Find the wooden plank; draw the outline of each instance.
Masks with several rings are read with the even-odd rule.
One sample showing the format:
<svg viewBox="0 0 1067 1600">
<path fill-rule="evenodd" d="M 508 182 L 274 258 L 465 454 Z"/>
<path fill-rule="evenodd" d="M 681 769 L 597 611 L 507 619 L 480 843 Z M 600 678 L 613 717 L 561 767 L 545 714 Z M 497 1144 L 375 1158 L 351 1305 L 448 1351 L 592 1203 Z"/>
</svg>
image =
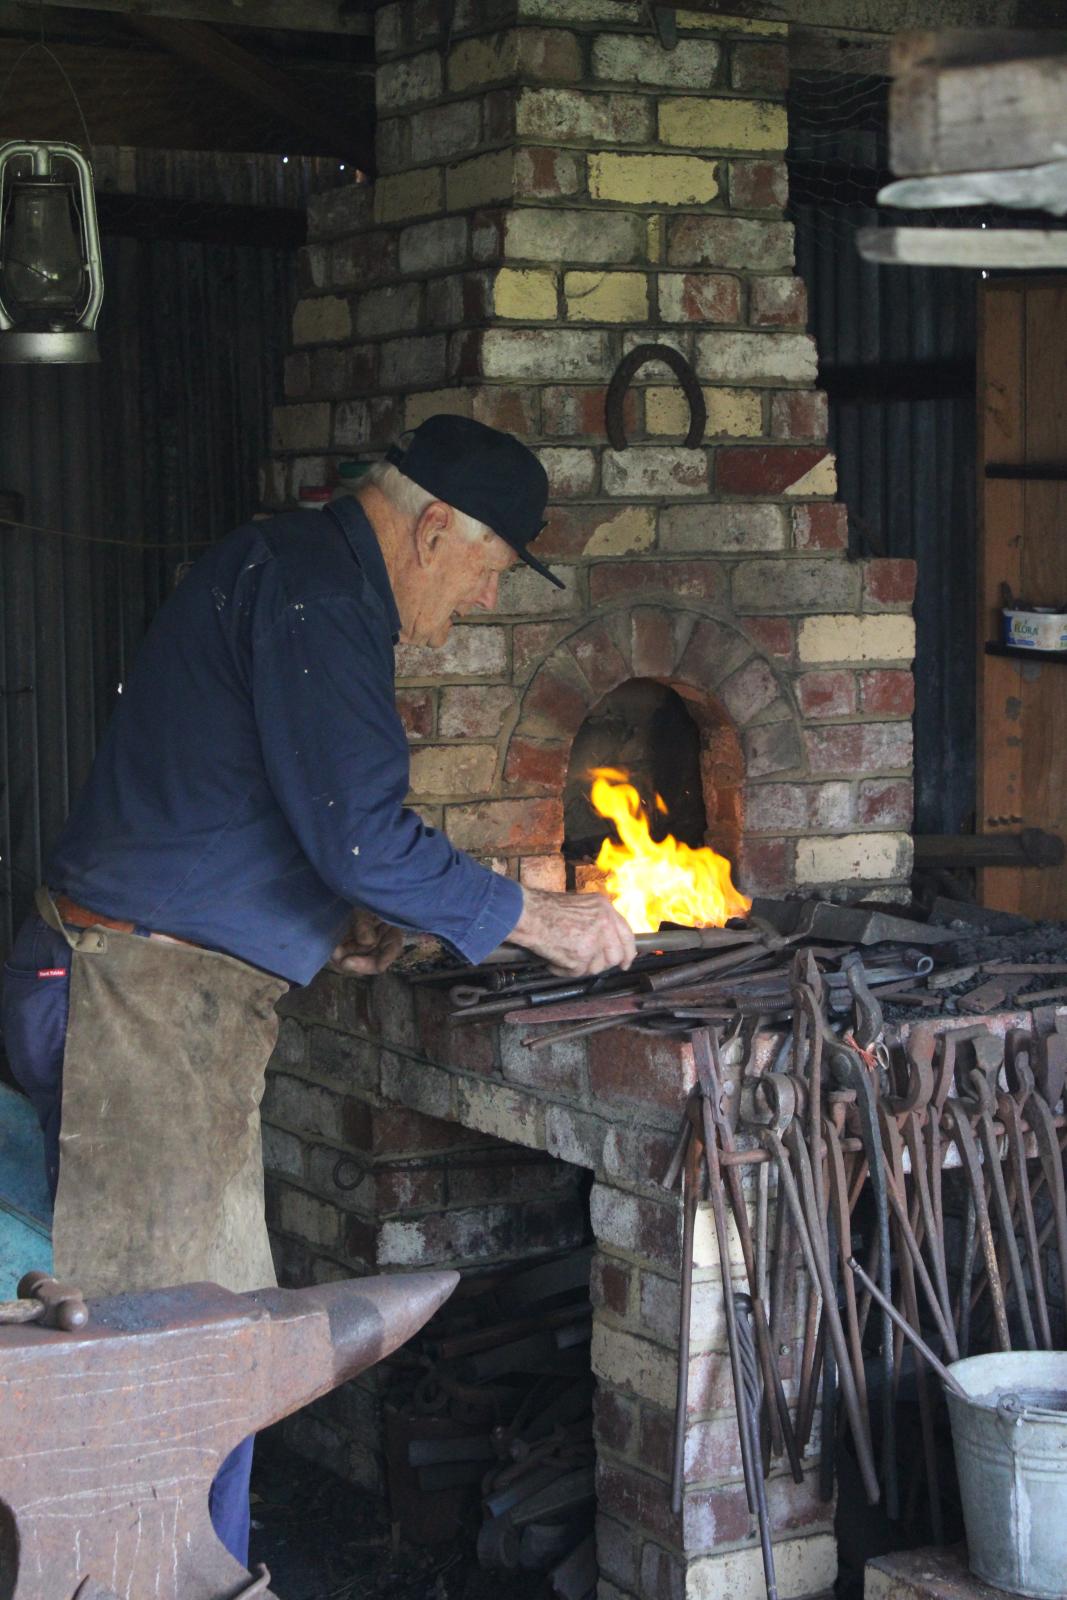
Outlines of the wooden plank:
<svg viewBox="0 0 1067 1600">
<path fill-rule="evenodd" d="M 369 174 L 374 170 L 374 147 L 358 126 L 320 108 L 291 77 L 205 24 L 134 15 L 129 18 L 130 25 L 166 49 L 216 78 L 247 101 L 292 123 L 294 127 L 311 136 L 326 151 L 336 153 Z"/>
<path fill-rule="evenodd" d="M 893 81 L 890 91 L 890 167 L 899 175 L 985 170 L 1036 164 L 1067 154 L 1067 52 L 1061 55 L 952 68 L 916 67 Z"/>
<path fill-rule="evenodd" d="M 1045 460 L 1049 450 L 1062 454 L 1067 448 L 1067 285 L 1028 286 L 1026 297 L 1025 383 L 1026 398 L 1026 459 Z M 1061 831 L 1067 814 L 1067 746 L 1062 733 L 1067 684 L 1058 665 L 1042 665 L 1025 672 L 1026 682 L 1023 721 L 1024 810 L 1026 823 Z M 1028 481 L 1023 485 L 1024 507 L 1021 586 L 1023 594 L 1040 604 L 1062 603 L 1067 594 L 1067 484 L 1051 481 Z M 1032 917 L 1067 917 L 1067 876 L 1061 868 L 1027 877 L 1023 910 Z"/>
<path fill-rule="evenodd" d="M 5 6 L 3 11 L 25 13 L 26 24 L 36 34 L 40 25 L 42 5 L 47 10 L 99 11 L 200 22 L 218 26 L 241 27 L 373 37 L 373 17 L 370 10 L 348 0 L 30 0 L 26 4 Z"/>
<path fill-rule="evenodd" d="M 1067 213 L 1067 159 L 1037 165 L 991 171 L 944 174 L 899 179 L 884 186 L 877 195 L 878 204 L 914 209 L 995 205 L 1018 209 L 1045 210 L 1058 217 Z"/>
<path fill-rule="evenodd" d="M 980 269 L 1046 270 L 1050 268 L 1067 268 L 1067 230 L 932 228 L 910 227 L 906 228 L 864 228 L 857 231 L 857 248 L 864 259 L 886 265 L 923 265 Z"/>
<path fill-rule="evenodd" d="M 985 479 L 985 461 L 1021 462 L 1025 453 L 1024 373 L 1023 368 L 1025 291 L 1020 284 L 983 284 L 979 301 L 978 380 L 979 642 L 1000 637 L 1001 584 L 1007 582 L 1018 595 L 1022 578 L 1021 536 L 1024 489 L 1019 481 Z M 977 706 L 978 830 L 990 834 L 1019 825 L 991 819 L 1022 815 L 1022 672 L 1011 659 L 979 653 Z M 1019 869 L 999 868 L 978 873 L 981 903 L 1001 910 L 1020 911 L 1024 880 Z"/>
<path fill-rule="evenodd" d="M 889 71 L 896 78 L 921 66 L 962 67 L 1067 53 L 1067 31 L 1052 29 L 1042 31 L 996 27 L 978 29 L 945 27 L 921 29 L 896 34 L 891 43 L 889 53 Z"/>
</svg>

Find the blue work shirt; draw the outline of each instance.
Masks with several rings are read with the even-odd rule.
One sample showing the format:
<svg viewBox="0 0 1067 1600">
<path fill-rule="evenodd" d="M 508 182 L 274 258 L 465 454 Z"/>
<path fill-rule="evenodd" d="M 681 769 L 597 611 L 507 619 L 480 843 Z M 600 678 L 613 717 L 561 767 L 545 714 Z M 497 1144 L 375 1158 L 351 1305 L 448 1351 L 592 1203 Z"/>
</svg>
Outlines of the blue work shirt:
<svg viewBox="0 0 1067 1600">
<path fill-rule="evenodd" d="M 395 925 L 435 933 L 476 963 L 505 938 L 521 916 L 520 886 L 479 865 L 402 804 L 410 784 L 407 740 L 394 703 L 394 649 L 400 621 L 377 538 L 357 501 L 348 497 L 319 512 L 295 512 L 240 527 L 198 560 L 157 614 L 144 641 L 86 783 L 47 866 L 46 882 L 84 907 L 223 951 L 294 982 L 304 984 L 327 962 L 354 904 Z"/>
</svg>

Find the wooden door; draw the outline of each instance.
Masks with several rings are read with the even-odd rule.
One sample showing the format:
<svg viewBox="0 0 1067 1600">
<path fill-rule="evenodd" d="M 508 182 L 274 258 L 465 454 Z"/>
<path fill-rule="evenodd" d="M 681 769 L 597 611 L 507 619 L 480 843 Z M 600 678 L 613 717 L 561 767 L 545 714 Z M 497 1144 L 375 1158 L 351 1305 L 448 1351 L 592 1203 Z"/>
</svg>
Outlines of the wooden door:
<svg viewBox="0 0 1067 1600">
<path fill-rule="evenodd" d="M 978 401 L 979 405 L 979 641 L 1001 640 L 1001 584 L 1008 583 L 1015 596 L 1041 604 L 1067 604 L 1067 278 L 1017 278 L 983 285 L 979 331 Z M 1047 662 L 987 654 L 979 658 L 978 832 L 993 833 L 1034 826 L 1067 836 L 1067 660 Z M 988 869 L 981 875 L 984 904 L 1038 918 L 1067 918 L 1067 868 Z"/>
</svg>

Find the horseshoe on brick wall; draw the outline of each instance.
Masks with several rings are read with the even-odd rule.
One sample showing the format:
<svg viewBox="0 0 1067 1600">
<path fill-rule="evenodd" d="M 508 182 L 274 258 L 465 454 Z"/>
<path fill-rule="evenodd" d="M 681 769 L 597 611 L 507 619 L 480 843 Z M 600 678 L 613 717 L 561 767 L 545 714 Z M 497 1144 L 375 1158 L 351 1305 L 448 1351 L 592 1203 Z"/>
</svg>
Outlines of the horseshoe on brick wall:
<svg viewBox="0 0 1067 1600">
<path fill-rule="evenodd" d="M 686 448 L 695 448 L 703 438 L 707 421 L 707 409 L 701 388 L 690 362 L 675 349 L 665 344 L 649 343 L 638 345 L 620 361 L 610 381 L 606 398 L 606 429 L 609 441 L 614 449 L 622 451 L 628 448 L 623 412 L 626 394 L 638 370 L 648 362 L 661 361 L 671 368 L 678 380 L 689 406 L 690 423 L 685 442 Z"/>
</svg>

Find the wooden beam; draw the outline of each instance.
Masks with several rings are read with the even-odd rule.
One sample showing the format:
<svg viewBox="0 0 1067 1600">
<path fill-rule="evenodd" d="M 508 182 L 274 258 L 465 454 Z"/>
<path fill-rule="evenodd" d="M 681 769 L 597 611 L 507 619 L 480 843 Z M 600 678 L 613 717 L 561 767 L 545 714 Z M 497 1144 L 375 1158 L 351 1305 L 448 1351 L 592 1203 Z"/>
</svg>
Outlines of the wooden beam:
<svg viewBox="0 0 1067 1600">
<path fill-rule="evenodd" d="M 962 65 L 934 63 L 910 67 L 894 78 L 890 92 L 890 167 L 899 176 L 994 170 L 1036 165 L 1062 156 L 1064 115 L 1067 104 L 1067 39 L 1059 35 L 1060 52 Z"/>
<path fill-rule="evenodd" d="M 899 227 L 859 229 L 857 233 L 857 246 L 863 259 L 886 265 L 921 265 L 1001 270 L 1067 269 L 1067 230 L 989 229 Z"/>
<path fill-rule="evenodd" d="M 100 11 L 229 26 L 373 37 L 373 14 L 346 0 L 29 0 L 17 9 L 31 13 L 34 31 L 38 28 L 41 8 L 86 11 Z"/>
<path fill-rule="evenodd" d="M 374 148 L 355 125 L 324 111 L 289 76 L 203 23 L 178 21 L 136 14 L 127 18 L 132 27 L 166 49 L 224 83 L 228 88 L 273 116 L 284 118 L 321 145 L 324 153 L 334 153 L 369 174 L 374 172 Z"/>
</svg>

